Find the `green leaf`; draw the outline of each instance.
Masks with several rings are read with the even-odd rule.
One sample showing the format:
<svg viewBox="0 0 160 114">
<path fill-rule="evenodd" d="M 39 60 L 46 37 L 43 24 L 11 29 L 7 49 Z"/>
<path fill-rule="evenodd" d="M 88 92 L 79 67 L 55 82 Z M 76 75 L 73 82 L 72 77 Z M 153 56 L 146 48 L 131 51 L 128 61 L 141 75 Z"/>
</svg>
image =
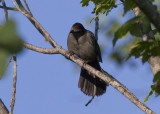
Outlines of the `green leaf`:
<svg viewBox="0 0 160 114">
<path fill-rule="evenodd" d="M 156 96 L 160 95 L 160 71 L 159 71 L 155 74 L 153 82 L 155 82 L 154 86 L 155 84 L 154 88 L 155 86 L 155 94 L 156 92 L 155 96 Z"/>
<path fill-rule="evenodd" d="M 15 53 L 21 50 L 23 46 L 22 40 L 20 38 L 17 34 L 16 31 L 15 25 L 13 21 L 8 21 L 2 29 L 0 29 L 0 48 L 3 48 L 7 50 L 11 53 Z"/>
<path fill-rule="evenodd" d="M 148 95 L 145 97 L 144 102 L 145 104 L 146 100 L 147 102 L 150 95 L 151 97 L 152 93 L 153 95 L 154 89 L 152 89 L 154 85 L 151 85 L 151 89 Z"/>
<path fill-rule="evenodd" d="M 91 0 L 83 0 L 79 3 L 82 3 L 82 7 L 87 6 L 89 5 L 89 1 Z"/>
<path fill-rule="evenodd" d="M 133 56 L 135 56 L 135 58 L 141 57 L 142 59 L 142 63 L 144 63 L 149 60 L 150 57 L 152 56 L 152 57 L 156 56 L 160 56 L 160 50 L 159 52 L 160 46 L 160 41 L 155 41 L 151 42 L 143 41 L 144 42 L 140 42 L 135 45 L 133 49 L 132 47 L 132 49 L 127 59 L 128 59 Z"/>
<path fill-rule="evenodd" d="M 123 2 L 124 8 L 124 14 L 122 15 L 125 15 L 129 10 L 133 9 L 136 5 L 132 0 L 126 0 Z"/>
<path fill-rule="evenodd" d="M 138 37 L 142 36 L 142 34 L 140 32 L 139 24 L 137 23 L 133 23 L 131 27 L 129 29 L 129 33 L 130 31 L 131 35 Z"/>
<path fill-rule="evenodd" d="M 137 58 L 141 56 L 141 52 L 143 51 L 143 47 L 140 45 L 138 44 L 133 48 L 132 49 L 130 52 L 129 57 L 128 55 L 127 60 L 133 56 L 135 56 L 135 58 Z"/>
<path fill-rule="evenodd" d="M 118 29 L 115 33 L 113 41 L 113 46 L 115 46 L 115 45 L 117 41 L 117 40 L 121 38 L 127 34 L 127 32 L 129 32 L 133 35 L 138 36 L 140 36 L 140 31 L 138 26 L 137 21 L 140 17 L 138 16 L 136 17 L 135 17 L 129 20 Z"/>
<path fill-rule="evenodd" d="M 113 52 L 110 56 L 110 58 L 116 60 L 119 65 L 122 64 L 124 58 L 122 54 L 121 55 L 120 51 L 115 51 L 117 52 Z"/>
<path fill-rule="evenodd" d="M 160 71 L 156 73 L 154 77 L 154 81 L 153 79 L 154 82 L 159 81 L 160 81 Z"/>
<path fill-rule="evenodd" d="M 143 25 L 143 32 L 147 32 L 148 29 L 151 24 L 147 17 L 145 16 L 144 15 L 142 19 Z"/>
<path fill-rule="evenodd" d="M 152 31 L 154 35 L 158 33 L 158 31 L 159 30 L 156 29 L 152 30 Z"/>
<path fill-rule="evenodd" d="M 1 79 L 5 71 L 7 66 L 6 62 L 9 55 L 8 51 L 7 51 L 4 49 L 0 48 L 0 56 L 1 54 L 0 59 L 0 79 Z"/>
<path fill-rule="evenodd" d="M 83 0 L 79 3 L 82 3 L 82 8 L 84 6 L 88 6 L 89 5 L 89 1 L 90 1 L 97 6 L 95 9 L 94 13 L 97 12 L 102 13 L 102 12 L 106 14 L 107 15 L 112 9 L 117 7 L 117 5 L 115 5 L 115 4 L 117 0 Z"/>
<path fill-rule="evenodd" d="M 15 53 L 19 52 L 22 49 L 23 45 L 22 41 L 19 36 L 18 36 L 16 32 L 16 28 L 14 22 L 10 20 L 4 25 L 4 26 L 0 28 L 0 79 L 1 79 L 7 67 L 7 60 L 9 55 Z"/>
</svg>

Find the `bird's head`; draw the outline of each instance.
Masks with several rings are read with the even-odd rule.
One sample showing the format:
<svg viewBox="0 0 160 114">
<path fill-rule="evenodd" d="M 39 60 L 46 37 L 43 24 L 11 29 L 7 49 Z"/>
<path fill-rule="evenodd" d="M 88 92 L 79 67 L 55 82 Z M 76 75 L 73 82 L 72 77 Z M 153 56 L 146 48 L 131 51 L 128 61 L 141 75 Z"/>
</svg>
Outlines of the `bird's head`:
<svg viewBox="0 0 160 114">
<path fill-rule="evenodd" d="M 81 23 L 77 23 L 73 24 L 73 25 L 71 29 L 70 33 L 78 33 L 86 31 L 86 30 Z"/>
</svg>

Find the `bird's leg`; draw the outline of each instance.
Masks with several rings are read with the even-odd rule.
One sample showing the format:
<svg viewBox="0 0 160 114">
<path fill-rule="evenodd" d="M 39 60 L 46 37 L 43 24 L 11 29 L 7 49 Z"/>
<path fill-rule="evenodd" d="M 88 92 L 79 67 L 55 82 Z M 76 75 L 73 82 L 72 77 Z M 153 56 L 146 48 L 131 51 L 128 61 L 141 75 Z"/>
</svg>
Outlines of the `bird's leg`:
<svg viewBox="0 0 160 114">
<path fill-rule="evenodd" d="M 68 59 L 70 59 L 71 56 L 75 54 L 74 53 L 70 51 L 68 51 L 69 55 Z"/>
<path fill-rule="evenodd" d="M 82 69 L 88 62 L 88 61 L 84 61 L 83 64 Z"/>
</svg>

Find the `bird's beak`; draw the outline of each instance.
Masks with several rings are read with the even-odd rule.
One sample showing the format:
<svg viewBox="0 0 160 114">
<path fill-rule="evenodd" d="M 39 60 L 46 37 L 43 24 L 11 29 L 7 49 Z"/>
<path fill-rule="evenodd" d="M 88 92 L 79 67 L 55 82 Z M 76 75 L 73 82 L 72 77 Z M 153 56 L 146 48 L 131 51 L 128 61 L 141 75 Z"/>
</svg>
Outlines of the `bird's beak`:
<svg viewBox="0 0 160 114">
<path fill-rule="evenodd" d="M 71 29 L 70 33 L 74 33 L 73 29 L 72 31 Z"/>
</svg>

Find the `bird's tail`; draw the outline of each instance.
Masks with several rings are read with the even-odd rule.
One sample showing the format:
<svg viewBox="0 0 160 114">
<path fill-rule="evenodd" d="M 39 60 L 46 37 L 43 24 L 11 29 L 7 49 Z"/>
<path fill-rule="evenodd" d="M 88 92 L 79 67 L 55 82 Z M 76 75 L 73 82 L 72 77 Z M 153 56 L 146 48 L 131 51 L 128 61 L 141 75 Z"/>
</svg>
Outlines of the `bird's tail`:
<svg viewBox="0 0 160 114">
<path fill-rule="evenodd" d="M 84 69 L 82 67 L 81 70 L 79 81 L 78 86 L 81 90 L 82 92 L 89 96 L 99 96 L 105 93 L 106 89 L 106 87 L 107 85 L 99 78 L 95 76 L 91 76 L 94 75 Z M 101 68 L 98 61 L 94 61 L 96 62 L 87 63 L 96 69 L 99 70 L 101 70 Z"/>
</svg>

